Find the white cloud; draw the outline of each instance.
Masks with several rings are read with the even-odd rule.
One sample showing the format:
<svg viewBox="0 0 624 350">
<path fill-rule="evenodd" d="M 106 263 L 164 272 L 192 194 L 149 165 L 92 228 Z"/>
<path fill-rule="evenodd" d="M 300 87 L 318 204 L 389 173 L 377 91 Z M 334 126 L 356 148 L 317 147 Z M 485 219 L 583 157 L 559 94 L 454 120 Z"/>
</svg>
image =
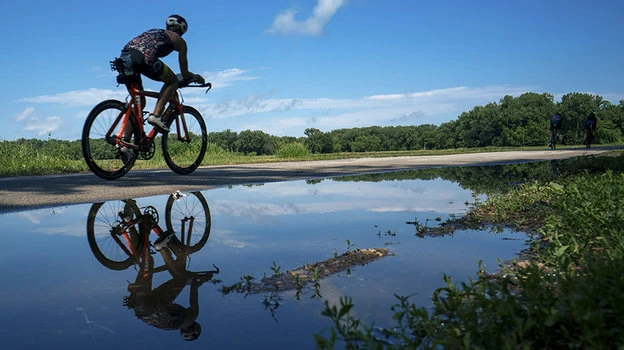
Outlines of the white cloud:
<svg viewBox="0 0 624 350">
<path fill-rule="evenodd" d="M 15 115 L 15 120 L 19 122 L 27 119 L 32 116 L 35 112 L 35 111 L 34 107 L 29 107 L 20 114 L 16 116 Z"/>
<path fill-rule="evenodd" d="M 313 11 L 312 16 L 299 22 L 295 17 L 297 10 L 291 9 L 284 11 L 276 17 L 271 28 L 267 31 L 270 33 L 293 34 L 314 35 L 318 35 L 322 34 L 324 27 L 337 12 L 339 8 L 345 4 L 345 0 L 319 0 Z"/>
<path fill-rule="evenodd" d="M 28 107 L 26 110 L 13 118 L 21 126 L 19 130 L 23 131 L 34 132 L 39 136 L 49 135 L 53 132 L 59 129 L 62 123 L 62 119 L 57 116 L 41 117 L 34 107 Z"/>
<path fill-rule="evenodd" d="M 487 86 L 489 87 L 458 87 L 400 94 L 375 95 L 352 99 L 335 99 L 327 98 L 305 99 L 298 98 L 278 99 L 263 98 L 256 94 L 239 99 L 218 103 L 203 103 L 198 105 L 206 118 L 217 119 L 241 119 L 240 127 L 236 131 L 249 130 L 261 130 L 274 135 L 289 135 L 293 129 L 301 129 L 295 135 L 302 133 L 305 128 L 314 127 L 326 131 L 343 128 L 361 127 L 375 125 L 416 125 L 424 123 L 438 124 L 456 118 L 460 114 L 471 109 L 475 106 L 497 101 L 505 95 L 517 96 L 532 89 L 525 87 Z"/>
<path fill-rule="evenodd" d="M 18 102 L 24 102 L 40 104 L 57 104 L 69 107 L 82 107 L 86 106 L 91 107 L 104 100 L 111 99 L 125 100 L 128 95 L 126 88 L 121 86 L 116 89 L 106 89 L 92 88 L 85 90 L 78 90 L 48 95 L 43 95 L 19 99 Z M 248 70 L 235 68 L 217 72 L 208 72 L 204 73 L 206 80 L 212 83 L 213 88 L 221 88 L 230 86 L 237 82 L 254 80 L 259 78 L 254 76 L 248 75 Z M 189 89 L 184 91 L 185 95 L 196 96 L 203 96 L 204 92 L 200 89 Z M 148 84 L 155 84 L 155 87 L 145 86 L 146 89 L 160 89 L 160 83 L 152 81 L 148 79 L 144 79 L 144 85 Z M 189 101 L 205 101 L 205 98 L 197 98 Z M 21 114 L 32 113 L 27 110 Z"/>
<path fill-rule="evenodd" d="M 60 104 L 70 106 L 93 106 L 99 102 L 108 99 L 123 99 L 127 96 L 127 92 L 125 88 L 116 90 L 92 88 L 85 90 L 79 90 L 50 95 L 46 95 L 24 98 L 18 101 L 20 102 L 39 103 L 45 103 Z"/>
<path fill-rule="evenodd" d="M 203 74 L 206 80 L 207 81 L 211 82 L 213 88 L 220 88 L 229 86 L 236 82 L 243 81 L 248 81 L 258 79 L 257 77 L 247 75 L 248 70 L 244 70 L 235 68 L 217 72 L 207 72 Z"/>
</svg>

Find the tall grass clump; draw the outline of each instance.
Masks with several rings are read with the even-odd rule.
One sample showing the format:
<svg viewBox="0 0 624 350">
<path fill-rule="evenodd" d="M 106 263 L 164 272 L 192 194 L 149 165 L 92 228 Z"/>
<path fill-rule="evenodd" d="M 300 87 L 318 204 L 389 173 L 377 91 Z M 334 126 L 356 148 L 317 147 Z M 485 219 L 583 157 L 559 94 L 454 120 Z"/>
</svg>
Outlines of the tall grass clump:
<svg viewBox="0 0 624 350">
<path fill-rule="evenodd" d="M 68 173 L 85 171 L 87 167 L 81 156 L 77 157 L 63 149 L 54 148 L 46 149 L 38 148 L 27 142 L 16 142 L 2 141 L 0 144 L 0 175 L 5 177 L 10 176 L 35 175 Z"/>
<path fill-rule="evenodd" d="M 276 158 L 289 159 L 294 159 L 307 157 L 311 154 L 307 147 L 301 143 L 297 142 L 289 143 L 282 146 L 275 152 Z"/>
</svg>

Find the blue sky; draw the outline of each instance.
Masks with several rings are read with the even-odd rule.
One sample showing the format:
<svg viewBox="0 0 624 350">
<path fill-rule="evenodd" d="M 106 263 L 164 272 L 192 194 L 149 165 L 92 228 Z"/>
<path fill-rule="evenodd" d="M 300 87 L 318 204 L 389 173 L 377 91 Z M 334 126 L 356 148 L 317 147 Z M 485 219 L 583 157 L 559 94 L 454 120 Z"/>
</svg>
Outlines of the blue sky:
<svg viewBox="0 0 624 350">
<path fill-rule="evenodd" d="M 505 95 L 517 96 L 525 92 L 552 93 L 556 101 L 569 92 L 595 93 L 616 104 L 624 98 L 624 71 L 622 67 L 624 22 L 624 2 L 599 0 L 526 0 L 522 1 L 490 0 L 318 0 L 258 1 L 254 0 L 172 1 L 35 1 L 5 2 L 1 6 L 6 25 L 0 73 L 5 82 L 0 103 L 4 124 L 0 131 L 0 140 L 35 138 L 79 139 L 84 119 L 94 105 L 108 98 L 125 99 L 125 88 L 116 86 L 115 75 L 107 65 L 130 39 L 144 30 L 163 26 L 167 16 L 176 12 L 188 19 L 189 68 L 215 85 L 208 94 L 192 89 L 182 90 L 186 103 L 200 109 L 210 131 L 257 129 L 276 136 L 303 136 L 306 127 L 324 130 L 370 126 L 440 124 L 454 119 L 475 106 L 499 101 Z M 175 52 L 163 60 L 176 71 L 180 71 Z M 145 79 L 145 88 L 160 89 L 160 84 Z"/>
</svg>

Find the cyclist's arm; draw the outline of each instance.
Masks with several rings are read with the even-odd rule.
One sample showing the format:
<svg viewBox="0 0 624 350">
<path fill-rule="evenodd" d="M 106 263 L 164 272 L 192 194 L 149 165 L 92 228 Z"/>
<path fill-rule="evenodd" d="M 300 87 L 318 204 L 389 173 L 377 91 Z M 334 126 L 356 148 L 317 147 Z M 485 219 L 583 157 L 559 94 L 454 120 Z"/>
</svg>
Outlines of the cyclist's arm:
<svg viewBox="0 0 624 350">
<path fill-rule="evenodd" d="M 181 36 L 174 32 L 168 30 L 167 33 L 171 40 L 174 50 L 179 53 L 179 64 L 182 76 L 185 79 L 190 79 L 196 75 L 188 70 L 187 49 L 187 45 L 185 40 Z"/>
</svg>

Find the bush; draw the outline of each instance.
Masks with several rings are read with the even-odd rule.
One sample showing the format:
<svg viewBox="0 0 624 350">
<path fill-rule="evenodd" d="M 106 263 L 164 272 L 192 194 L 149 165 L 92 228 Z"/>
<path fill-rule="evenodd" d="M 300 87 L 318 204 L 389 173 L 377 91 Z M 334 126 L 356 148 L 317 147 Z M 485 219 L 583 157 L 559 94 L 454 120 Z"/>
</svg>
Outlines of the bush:
<svg viewBox="0 0 624 350">
<path fill-rule="evenodd" d="M 278 149 L 275 155 L 279 158 L 296 158 L 305 157 L 310 155 L 310 151 L 308 150 L 306 146 L 298 142 L 290 143 L 283 146 Z"/>
</svg>

